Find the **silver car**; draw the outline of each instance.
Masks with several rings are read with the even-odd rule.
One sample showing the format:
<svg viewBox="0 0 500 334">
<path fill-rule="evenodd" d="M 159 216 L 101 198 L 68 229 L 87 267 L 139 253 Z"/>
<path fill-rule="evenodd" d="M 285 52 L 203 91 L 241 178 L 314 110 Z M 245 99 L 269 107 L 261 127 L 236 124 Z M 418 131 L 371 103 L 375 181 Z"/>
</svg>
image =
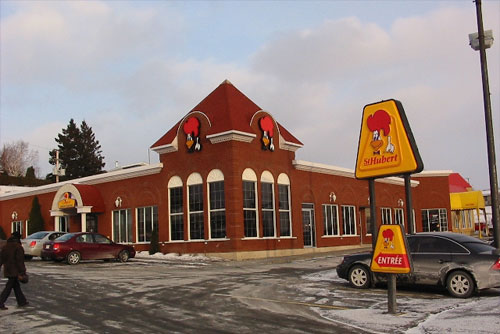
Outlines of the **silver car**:
<svg viewBox="0 0 500 334">
<path fill-rule="evenodd" d="M 25 257 L 27 259 L 31 259 L 36 256 L 36 257 L 40 257 L 43 246 L 45 242 L 51 241 L 67 233 L 66 232 L 56 231 L 40 231 L 32 234 L 21 240 L 22 245 L 24 249 Z"/>
</svg>

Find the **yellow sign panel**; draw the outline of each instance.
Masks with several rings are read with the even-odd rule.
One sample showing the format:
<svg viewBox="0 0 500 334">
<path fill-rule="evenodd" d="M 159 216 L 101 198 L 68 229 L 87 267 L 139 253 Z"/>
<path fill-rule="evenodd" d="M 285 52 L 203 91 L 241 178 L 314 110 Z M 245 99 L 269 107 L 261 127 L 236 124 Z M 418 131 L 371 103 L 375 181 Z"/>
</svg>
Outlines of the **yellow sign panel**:
<svg viewBox="0 0 500 334">
<path fill-rule="evenodd" d="M 58 208 L 62 209 L 67 208 L 74 208 L 76 205 L 76 200 L 72 199 L 70 193 L 66 192 L 67 193 L 64 193 L 63 199 L 58 202 Z"/>
<path fill-rule="evenodd" d="M 395 100 L 382 101 L 382 102 L 364 106 L 359 142 L 355 176 L 359 179 L 382 177 L 394 175 L 398 175 L 423 171 L 423 164 L 421 160 L 401 103 Z"/>
<path fill-rule="evenodd" d="M 407 250 L 404 234 L 400 225 L 381 225 L 379 229 L 376 245 L 371 263 L 371 271 L 376 272 L 400 274 L 411 273 L 411 262 Z"/>
</svg>

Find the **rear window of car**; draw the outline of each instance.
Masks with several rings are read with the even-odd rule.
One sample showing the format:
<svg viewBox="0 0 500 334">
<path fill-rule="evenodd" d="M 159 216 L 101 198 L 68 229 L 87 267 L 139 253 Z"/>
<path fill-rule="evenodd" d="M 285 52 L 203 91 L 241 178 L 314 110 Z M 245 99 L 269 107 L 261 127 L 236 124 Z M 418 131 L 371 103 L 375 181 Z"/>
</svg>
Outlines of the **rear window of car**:
<svg viewBox="0 0 500 334">
<path fill-rule="evenodd" d="M 43 238 L 49 233 L 47 232 L 36 232 L 32 234 L 27 237 L 27 239 L 36 239 L 38 240 Z"/>
<path fill-rule="evenodd" d="M 464 245 L 476 253 L 490 252 L 495 249 L 494 247 L 486 243 L 482 242 L 465 242 Z"/>
</svg>

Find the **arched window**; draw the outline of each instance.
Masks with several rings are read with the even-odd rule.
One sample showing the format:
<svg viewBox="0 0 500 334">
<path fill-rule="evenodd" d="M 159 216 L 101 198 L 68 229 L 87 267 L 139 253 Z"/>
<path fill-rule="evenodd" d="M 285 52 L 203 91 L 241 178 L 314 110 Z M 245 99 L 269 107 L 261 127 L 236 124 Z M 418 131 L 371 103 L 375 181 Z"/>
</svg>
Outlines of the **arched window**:
<svg viewBox="0 0 500 334">
<path fill-rule="evenodd" d="M 255 172 L 250 168 L 246 168 L 243 172 L 242 176 L 243 202 L 244 228 L 244 238 L 255 238 L 259 236 L 258 211 L 257 184 L 257 176 Z"/>
<path fill-rule="evenodd" d="M 291 219 L 290 196 L 290 181 L 287 175 L 282 172 L 278 177 L 279 208 L 280 235 L 282 237 L 292 237 Z"/>
<path fill-rule="evenodd" d="M 170 236 L 170 240 L 184 240 L 184 218 L 183 214 L 184 210 L 183 199 L 183 184 L 181 178 L 177 176 L 172 176 L 168 182 L 169 198 Z"/>
<path fill-rule="evenodd" d="M 201 175 L 198 173 L 194 173 L 189 176 L 187 180 L 188 200 L 188 214 L 189 240 L 204 240 L 204 216 L 203 209 L 204 211 L 203 199 L 203 181 Z"/>
<path fill-rule="evenodd" d="M 215 239 L 226 238 L 226 227 L 225 204 L 224 177 L 223 173 L 219 169 L 214 169 L 208 174 L 207 183 L 209 198 L 209 217 L 210 239 Z"/>
<path fill-rule="evenodd" d="M 275 224 L 275 216 L 274 193 L 274 179 L 272 175 L 269 171 L 264 171 L 261 176 L 261 199 L 262 219 L 263 237 L 276 237 Z"/>
</svg>

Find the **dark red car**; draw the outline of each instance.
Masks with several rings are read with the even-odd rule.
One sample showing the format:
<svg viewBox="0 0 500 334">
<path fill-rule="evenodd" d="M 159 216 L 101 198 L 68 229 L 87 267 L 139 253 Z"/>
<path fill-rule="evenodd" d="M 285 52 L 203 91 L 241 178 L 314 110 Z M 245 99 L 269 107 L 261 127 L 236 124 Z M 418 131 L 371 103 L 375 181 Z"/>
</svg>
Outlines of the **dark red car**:
<svg viewBox="0 0 500 334">
<path fill-rule="evenodd" d="M 130 258 L 135 257 L 135 250 L 132 246 L 120 244 L 114 242 L 101 234 L 88 232 L 80 232 L 78 233 L 68 233 L 52 241 L 45 243 L 41 253 L 41 257 L 60 261 L 64 260 L 69 264 L 77 264 L 82 260 L 97 260 L 116 259 L 122 262 L 126 262 Z"/>
</svg>

